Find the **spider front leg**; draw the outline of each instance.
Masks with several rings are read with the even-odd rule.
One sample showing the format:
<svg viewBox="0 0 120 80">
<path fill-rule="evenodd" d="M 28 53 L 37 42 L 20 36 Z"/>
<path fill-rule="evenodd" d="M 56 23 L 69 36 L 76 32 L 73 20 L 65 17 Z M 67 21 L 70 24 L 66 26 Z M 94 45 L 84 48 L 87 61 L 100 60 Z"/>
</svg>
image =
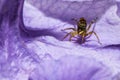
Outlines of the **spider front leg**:
<svg viewBox="0 0 120 80">
<path fill-rule="evenodd" d="M 91 28 L 92 24 L 96 22 L 91 21 L 87 29 L 85 30 L 87 31 Z"/>
<path fill-rule="evenodd" d="M 66 28 L 61 31 L 70 30 L 76 31 L 75 30 L 75 28 Z"/>
<path fill-rule="evenodd" d="M 93 20 L 92 20 L 86 30 L 87 33 L 90 29 L 93 23 L 95 23 L 97 21 L 98 17 L 97 17 Z M 95 25 L 92 30 L 94 32 Z M 87 37 L 89 38 L 92 34 L 91 34 Z M 96 33 L 96 35 L 97 35 L 97 34 Z"/>
<path fill-rule="evenodd" d="M 99 44 L 102 45 L 102 43 L 101 43 L 99 38 L 97 34 L 93 31 L 92 31 L 88 33 L 87 32 L 86 36 L 94 34 L 95 35 L 97 39 Z"/>
</svg>

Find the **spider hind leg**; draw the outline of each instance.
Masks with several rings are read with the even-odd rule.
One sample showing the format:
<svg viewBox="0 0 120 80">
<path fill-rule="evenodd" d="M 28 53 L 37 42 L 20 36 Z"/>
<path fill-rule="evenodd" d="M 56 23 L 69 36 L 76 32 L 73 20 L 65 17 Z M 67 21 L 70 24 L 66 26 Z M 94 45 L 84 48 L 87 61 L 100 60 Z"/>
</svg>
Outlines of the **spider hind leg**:
<svg viewBox="0 0 120 80">
<path fill-rule="evenodd" d="M 97 34 L 93 31 L 92 31 L 88 33 L 87 33 L 86 37 L 87 36 L 94 34 L 95 35 L 97 39 L 99 44 L 102 45 L 102 43 L 101 43 L 99 38 Z"/>
<path fill-rule="evenodd" d="M 62 42 L 68 35 L 69 37 L 70 33 L 68 33 L 63 37 Z"/>
</svg>

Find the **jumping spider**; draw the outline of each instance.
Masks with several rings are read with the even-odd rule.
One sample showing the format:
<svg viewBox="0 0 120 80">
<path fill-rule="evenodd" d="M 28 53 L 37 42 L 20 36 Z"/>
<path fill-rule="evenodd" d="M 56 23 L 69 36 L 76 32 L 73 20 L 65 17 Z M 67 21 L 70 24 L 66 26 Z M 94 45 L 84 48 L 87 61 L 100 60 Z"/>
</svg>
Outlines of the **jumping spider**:
<svg viewBox="0 0 120 80">
<path fill-rule="evenodd" d="M 74 39 L 76 35 L 77 36 L 81 37 L 81 43 L 84 43 L 86 38 L 88 37 L 89 38 L 93 33 L 95 35 L 97 39 L 99 44 L 101 44 L 101 43 L 98 36 L 97 35 L 94 31 L 95 30 L 89 31 L 92 25 L 92 24 L 96 22 L 97 18 L 91 21 L 89 25 L 87 27 L 87 22 L 84 17 L 82 17 L 78 20 L 73 18 L 72 20 L 74 20 L 77 24 L 77 29 L 75 28 L 69 28 L 63 29 L 63 31 L 66 30 L 74 30 L 68 33 L 64 36 L 63 40 L 68 36 L 70 35 L 69 41 L 71 41 L 73 37 Z"/>
</svg>

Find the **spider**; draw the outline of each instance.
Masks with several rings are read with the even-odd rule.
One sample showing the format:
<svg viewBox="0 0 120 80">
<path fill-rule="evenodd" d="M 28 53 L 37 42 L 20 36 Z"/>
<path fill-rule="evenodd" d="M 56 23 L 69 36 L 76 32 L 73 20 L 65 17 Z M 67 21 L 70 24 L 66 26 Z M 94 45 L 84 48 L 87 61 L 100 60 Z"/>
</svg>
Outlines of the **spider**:
<svg viewBox="0 0 120 80">
<path fill-rule="evenodd" d="M 89 25 L 87 27 L 87 22 L 84 17 L 82 17 L 78 20 L 73 18 L 72 20 L 74 20 L 77 24 L 77 29 L 75 28 L 67 28 L 62 30 L 62 31 L 67 30 L 72 30 L 72 31 L 68 33 L 64 36 L 63 40 L 68 36 L 70 35 L 69 40 L 69 41 L 73 40 L 71 39 L 76 37 L 74 36 L 80 36 L 81 38 L 81 43 L 84 43 L 86 38 L 89 38 L 93 33 L 95 35 L 97 39 L 99 44 L 101 44 L 101 43 L 98 36 L 97 35 L 95 31 L 94 33 L 94 29 L 91 31 L 89 31 L 92 25 L 92 24 L 96 22 L 97 18 L 91 21 Z"/>
</svg>

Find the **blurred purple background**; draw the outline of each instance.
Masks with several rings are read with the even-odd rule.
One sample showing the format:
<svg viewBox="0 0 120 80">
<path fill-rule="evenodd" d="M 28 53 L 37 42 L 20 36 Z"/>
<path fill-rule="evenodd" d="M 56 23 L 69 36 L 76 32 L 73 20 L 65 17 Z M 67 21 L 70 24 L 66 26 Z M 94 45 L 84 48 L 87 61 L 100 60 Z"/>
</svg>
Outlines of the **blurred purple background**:
<svg viewBox="0 0 120 80">
<path fill-rule="evenodd" d="M 24 3 L 24 0 L 19 1 L 15 0 L 0 0 L 0 37 L 0 46 L 1 44 L 0 51 L 0 80 L 120 80 L 120 4 L 119 0 L 26 0 Z M 99 45 L 95 36 L 93 35 L 87 40 L 90 40 L 82 45 L 76 42 L 71 41 L 71 42 L 66 39 L 63 41 L 60 40 L 67 34 L 60 30 L 63 29 L 76 26 L 76 24 L 70 19 L 75 18 L 79 19 L 81 17 L 85 17 L 89 25 L 90 21 L 97 17 L 99 18 L 95 25 L 95 31 L 98 35 L 102 44 L 103 45 Z"/>
</svg>

